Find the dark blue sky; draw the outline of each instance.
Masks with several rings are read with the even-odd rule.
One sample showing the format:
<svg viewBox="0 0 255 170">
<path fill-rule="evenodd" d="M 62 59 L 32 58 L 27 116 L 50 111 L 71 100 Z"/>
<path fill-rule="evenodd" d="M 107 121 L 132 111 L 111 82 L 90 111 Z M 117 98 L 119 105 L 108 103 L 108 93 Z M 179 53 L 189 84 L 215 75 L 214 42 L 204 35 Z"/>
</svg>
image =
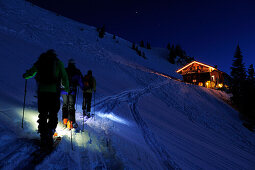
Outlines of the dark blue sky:
<svg viewBox="0 0 255 170">
<path fill-rule="evenodd" d="M 194 56 L 197 60 L 213 66 L 217 65 L 220 70 L 230 73 L 230 69 L 237 44 L 239 43 L 244 59 L 246 67 L 255 63 L 255 1 L 237 0 L 158 0 L 153 1 L 135 0 L 46 0 L 34 0 L 40 6 L 58 13 L 62 15 L 79 21 L 88 25 L 99 26 L 106 25 L 106 31 L 133 42 L 139 42 L 140 40 L 149 41 L 152 46 L 161 47 L 166 47 L 167 43 L 180 44 L 189 56 Z"/>
</svg>

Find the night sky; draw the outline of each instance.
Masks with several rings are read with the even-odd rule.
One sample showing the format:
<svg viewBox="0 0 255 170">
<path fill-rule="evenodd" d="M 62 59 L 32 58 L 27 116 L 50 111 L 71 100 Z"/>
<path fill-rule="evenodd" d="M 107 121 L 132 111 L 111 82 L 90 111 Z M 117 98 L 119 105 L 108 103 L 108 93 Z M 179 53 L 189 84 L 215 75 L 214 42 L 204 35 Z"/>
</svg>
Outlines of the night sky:
<svg viewBox="0 0 255 170">
<path fill-rule="evenodd" d="M 105 24 L 107 32 L 111 33 L 133 42 L 138 42 L 142 40 L 150 42 L 153 47 L 166 47 L 167 43 L 173 44 L 180 44 L 189 56 L 195 56 L 196 61 L 197 60 L 213 66 L 217 65 L 220 70 L 230 73 L 230 69 L 237 44 L 239 43 L 244 58 L 244 62 L 247 69 L 250 64 L 255 64 L 255 1 L 235 0 L 160 0 L 153 1 L 135 0 L 42 0 L 32 0 L 39 6 L 56 12 L 62 15 L 86 24 L 98 27 Z"/>
</svg>

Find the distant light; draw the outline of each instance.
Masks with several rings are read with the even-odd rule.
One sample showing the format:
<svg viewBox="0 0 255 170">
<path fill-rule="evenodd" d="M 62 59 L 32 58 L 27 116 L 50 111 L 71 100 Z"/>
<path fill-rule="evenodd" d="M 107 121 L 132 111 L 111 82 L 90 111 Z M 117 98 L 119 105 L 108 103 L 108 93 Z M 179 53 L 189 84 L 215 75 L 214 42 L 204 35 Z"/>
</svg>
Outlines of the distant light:
<svg viewBox="0 0 255 170">
<path fill-rule="evenodd" d="M 129 125 L 129 122 L 117 116 L 112 113 L 97 113 L 97 117 L 98 116 L 102 118 L 106 118 L 112 120 L 112 121 L 127 125 Z"/>
</svg>

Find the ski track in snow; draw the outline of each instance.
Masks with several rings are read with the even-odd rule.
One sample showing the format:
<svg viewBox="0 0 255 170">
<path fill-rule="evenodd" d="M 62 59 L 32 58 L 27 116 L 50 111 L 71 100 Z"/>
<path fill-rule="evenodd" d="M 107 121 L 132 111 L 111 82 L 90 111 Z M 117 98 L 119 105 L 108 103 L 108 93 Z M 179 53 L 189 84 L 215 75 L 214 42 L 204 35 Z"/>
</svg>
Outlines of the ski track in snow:
<svg viewBox="0 0 255 170">
<path fill-rule="evenodd" d="M 1 155 L 0 162 L 0 169 L 9 169 L 20 168 L 24 165 L 22 164 L 26 164 L 26 160 L 29 159 L 30 154 L 34 152 L 34 151 L 38 149 L 38 147 L 34 144 L 34 140 L 33 140 L 22 138 L 23 139 L 18 139 L 10 143 L 7 144 L 10 146 L 1 146 L 0 150 L 6 154 L 2 157 Z"/>
<path fill-rule="evenodd" d="M 136 122 L 140 128 L 143 134 L 145 141 L 147 144 L 156 155 L 158 159 L 158 161 L 160 161 L 164 168 L 169 169 L 180 169 L 177 165 L 171 158 L 164 146 L 160 145 L 157 140 L 154 134 L 152 133 L 147 125 L 140 115 L 135 102 L 129 104 L 131 112 Z"/>
<path fill-rule="evenodd" d="M 157 141 L 157 137 L 151 131 L 145 121 L 144 121 L 139 113 L 137 106 L 138 101 L 140 97 L 151 92 L 152 89 L 156 89 L 161 87 L 169 82 L 169 80 L 167 80 L 157 84 L 152 84 L 147 87 L 143 89 L 137 89 L 123 92 L 120 94 L 113 96 L 109 96 L 106 98 L 97 103 L 96 105 L 99 110 L 103 110 L 106 112 L 110 112 L 118 105 L 123 102 L 124 102 L 128 103 L 130 110 L 130 112 L 138 126 L 141 130 L 143 137 L 145 141 L 148 146 L 153 152 L 162 166 L 163 169 L 180 169 L 178 165 L 173 161 L 170 155 L 163 145 L 162 145 Z"/>
<path fill-rule="evenodd" d="M 112 45 L 111 42 L 106 40 L 112 35 L 106 34 L 104 41 L 96 41 L 96 32 L 94 27 L 88 27 L 61 17 L 36 7 L 30 7 L 31 3 L 24 3 L 18 0 L 12 0 L 12 3 L 5 7 L 7 1 L 0 1 L 0 17 L 1 23 L 0 28 L 0 32 L 7 36 L 2 42 L 22 48 L 25 48 L 29 43 L 19 47 L 18 39 L 22 39 L 25 42 L 32 42 L 36 48 L 36 52 L 50 46 L 54 46 L 57 50 L 62 51 L 62 55 L 68 51 L 72 52 L 63 55 L 86 56 L 81 64 L 91 63 L 95 62 L 109 69 L 108 71 L 120 71 L 134 80 L 135 84 L 146 88 L 136 89 L 120 92 L 116 95 L 101 98 L 96 104 L 97 110 L 107 113 L 111 112 L 117 107 L 124 103 L 128 105 L 127 109 L 130 111 L 130 115 L 141 132 L 142 139 L 157 160 L 150 163 L 148 158 L 141 166 L 145 169 L 152 169 L 159 165 L 158 169 L 178 169 L 184 165 L 179 162 L 189 164 L 188 169 L 203 169 L 200 167 L 208 167 L 218 169 L 222 169 L 221 164 L 225 168 L 244 169 L 235 158 L 246 160 L 244 152 L 237 154 L 237 157 L 221 154 L 225 151 L 234 155 L 241 150 L 250 154 L 246 161 L 252 165 L 250 156 L 255 150 L 254 143 L 250 141 L 238 123 L 234 122 L 230 122 L 225 118 L 226 114 L 214 115 L 214 110 L 210 103 L 204 103 L 196 98 L 196 96 L 205 100 L 214 100 L 204 92 L 199 87 L 177 83 L 168 79 L 175 79 L 174 77 L 162 74 L 163 72 L 170 73 L 168 69 L 170 65 L 163 65 L 167 67 L 161 70 L 158 66 L 151 65 L 136 58 L 135 52 L 127 49 L 132 44 L 122 40 L 116 45 Z M 125 146 L 116 149 L 112 143 L 116 142 L 112 136 L 107 131 L 114 130 L 110 126 L 114 123 L 96 116 L 96 120 L 89 120 L 85 127 L 85 132 L 79 133 L 73 132 L 73 151 L 70 142 L 70 133 L 64 135 L 59 147 L 39 165 L 34 168 L 39 169 L 128 169 L 129 165 L 125 163 L 125 155 L 121 155 L 121 150 L 127 146 Z M 197 133 L 192 136 L 185 135 L 181 136 L 177 133 L 175 127 L 170 130 L 174 137 L 172 144 L 176 148 L 183 151 L 184 156 L 177 153 L 173 153 L 174 157 L 178 164 L 171 158 L 170 153 L 164 145 L 159 142 L 159 135 L 153 133 L 149 125 L 141 115 L 142 111 L 139 107 L 138 102 L 141 101 L 141 96 L 151 95 L 158 98 L 170 108 L 181 113 L 196 126 L 209 129 L 208 131 L 212 131 L 220 138 L 228 137 L 228 140 L 212 141 L 213 137 L 209 137 L 204 133 Z M 18 169 L 26 166 L 25 162 L 30 159 L 29 154 L 39 147 L 33 144 L 30 139 L 18 139 L 13 136 L 12 140 L 6 139 L 0 145 L 0 169 Z M 3 89 L 11 89 L 15 92 L 20 91 L 16 86 L 4 80 L 0 80 Z M 141 156 L 149 156 L 140 152 L 141 148 L 135 144 L 127 147 L 134 147 L 135 154 L 138 154 L 141 162 Z M 213 111 L 210 111 L 197 104 L 200 102 L 211 107 Z M 194 148 L 189 148 L 190 140 L 200 139 L 193 144 Z M 36 108 L 36 104 L 31 102 L 25 107 L 30 108 Z M 217 104 L 218 107 L 223 107 L 224 103 L 212 101 L 212 104 Z M 197 153 L 199 153 L 210 156 L 208 160 Z M 97 124 L 100 128 L 93 128 L 89 124 Z M 26 61 L 19 61 L 19 65 L 24 65 Z M 234 113 L 229 109 L 224 109 L 225 112 Z M 234 147 L 226 146 L 232 141 Z M 114 91 L 115 85 L 107 89 Z M 35 11 L 35 18 L 29 15 Z M 16 53 L 10 53 L 9 57 L 17 55 Z M 134 161 L 130 166 L 140 164 Z M 3 132 L 2 139 L 6 129 L 0 128 Z M 83 32 L 76 30 L 84 27 Z M 192 162 L 191 157 L 199 161 Z M 151 55 L 150 52 L 145 50 L 146 54 Z M 189 128 L 182 124 L 181 128 Z M 12 96 L 12 91 L 7 93 Z M 101 86 L 99 89 L 105 88 L 105 86 Z M 214 147 L 218 149 L 218 152 L 214 150 Z M 20 60 L 25 57 L 21 55 Z M 24 5 L 20 9 L 19 5 Z M 160 68 L 162 63 L 158 63 Z M 188 93 L 192 96 L 188 98 Z M 17 41 L 16 44 L 11 41 Z M 209 153 L 203 153 L 204 150 Z M 5 47 L 4 50 L 10 49 Z M 200 148 L 201 152 L 197 152 Z"/>
</svg>

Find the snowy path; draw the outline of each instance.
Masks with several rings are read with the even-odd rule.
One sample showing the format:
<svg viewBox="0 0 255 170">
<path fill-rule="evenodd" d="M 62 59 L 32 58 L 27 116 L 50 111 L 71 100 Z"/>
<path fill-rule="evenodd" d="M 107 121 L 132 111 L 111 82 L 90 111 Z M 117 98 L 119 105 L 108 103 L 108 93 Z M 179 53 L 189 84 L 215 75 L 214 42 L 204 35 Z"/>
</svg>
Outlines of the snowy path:
<svg viewBox="0 0 255 170">
<path fill-rule="evenodd" d="M 65 130 L 61 131 L 63 137 L 62 141 L 58 148 L 37 167 L 39 169 L 54 168 L 101 169 L 123 169 L 124 165 L 121 159 L 116 154 L 115 148 L 111 144 L 111 139 L 105 129 L 93 129 L 93 127 L 88 126 L 89 123 L 93 124 L 97 121 L 103 124 L 105 120 L 96 115 L 96 120 L 90 119 L 85 125 L 85 131 L 83 132 L 76 133 L 72 131 L 72 142 L 73 146 L 71 146 L 71 131 Z M 137 89 L 123 92 L 113 96 L 108 96 L 96 103 L 96 108 L 106 113 L 111 112 L 121 103 L 129 104 L 130 112 L 141 131 L 144 139 L 149 148 L 154 152 L 163 169 L 177 169 L 178 167 L 171 159 L 169 154 L 165 148 L 157 142 L 157 137 L 152 133 L 146 123 L 138 112 L 137 103 L 140 97 L 150 93 L 152 89 L 160 88 L 161 86 L 166 84 L 170 80 L 168 80 L 161 83 L 149 85 L 148 87 L 141 89 Z M 31 153 L 39 147 L 33 143 L 33 140 L 25 139 L 17 139 L 17 140 L 7 144 L 13 147 L 0 146 L 0 150 L 5 154 L 0 157 L 0 169 L 12 169 L 29 166 L 26 163 L 30 158 Z M 81 122 L 78 122 L 80 127 L 82 127 Z"/>
<path fill-rule="evenodd" d="M 175 162 L 170 153 L 162 143 L 158 140 L 159 136 L 155 135 L 148 124 L 142 116 L 139 110 L 139 101 L 143 100 L 152 95 L 164 98 L 167 105 L 176 107 L 175 108 L 186 115 L 191 122 L 196 122 L 205 121 L 208 119 L 199 119 L 194 113 L 192 105 L 179 106 L 181 102 L 177 103 L 173 102 L 180 99 L 176 98 L 174 99 L 167 95 L 169 84 L 173 83 L 173 80 L 167 79 L 166 80 L 158 83 L 153 83 L 144 88 L 136 89 L 125 91 L 115 95 L 104 97 L 98 100 L 95 105 L 97 112 L 96 118 L 88 120 L 85 125 L 85 132 L 76 133 L 72 131 L 72 139 L 73 147 L 71 144 L 71 131 L 63 130 L 63 139 L 57 150 L 44 160 L 41 164 L 37 166 L 37 169 L 55 168 L 59 169 L 122 169 L 130 167 L 122 154 L 120 148 L 115 148 L 118 146 L 112 144 L 116 139 L 111 135 L 114 130 L 119 128 L 118 125 L 108 119 L 104 119 L 102 114 L 106 114 L 113 112 L 117 108 L 126 105 L 130 116 L 136 124 L 137 127 L 144 142 L 153 154 L 155 159 L 161 167 L 160 169 L 179 169 L 180 165 Z M 24 161 L 29 158 L 29 153 L 35 150 L 36 146 L 29 144 L 29 140 L 19 139 L 11 143 L 13 147 L 0 146 L 0 149 L 3 150 L 4 155 L 0 157 L 0 168 L 5 169 L 13 169 L 25 166 Z M 229 153 L 234 153 L 230 150 L 238 146 L 232 146 L 219 142 L 215 139 L 207 136 L 204 136 L 195 128 L 191 131 L 196 132 L 192 135 L 201 135 L 198 137 L 201 141 L 197 141 L 192 145 L 203 149 L 203 154 L 209 154 L 212 160 L 216 160 L 226 167 L 240 168 L 242 167 L 216 153 L 210 149 L 209 145 Z M 186 154 L 193 155 L 193 159 L 197 159 L 212 167 L 216 167 L 210 161 L 204 160 L 197 156 L 202 152 L 195 149 L 188 150 L 182 147 L 190 144 L 190 140 L 186 134 L 180 138 L 179 133 L 176 129 L 172 129 L 171 132 L 175 137 L 171 144 Z M 136 149 L 137 154 L 145 156 L 141 151 Z M 81 119 L 76 120 L 81 128 L 82 126 Z M 189 165 L 195 167 L 196 165 L 191 163 Z M 218 137 L 218 139 L 223 138 L 215 133 Z M 217 131 L 214 127 L 208 127 Z M 148 164 L 156 164 L 154 161 Z M 232 128 L 226 130 L 231 132 Z M 195 113 L 199 113 L 198 109 Z M 118 114 L 123 115 L 123 113 Z M 214 122 L 219 122 L 218 120 Z"/>
<path fill-rule="evenodd" d="M 158 142 L 156 137 L 143 119 L 139 112 L 137 105 L 140 98 L 140 97 L 152 92 L 151 91 L 152 89 L 156 89 L 161 87 L 169 82 L 169 80 L 166 80 L 161 83 L 157 84 L 153 84 L 143 89 L 139 89 L 128 91 L 126 91 L 120 94 L 114 96 L 108 97 L 105 99 L 97 103 L 99 110 L 103 110 L 106 112 L 111 112 L 114 108 L 115 107 L 123 102 L 128 103 L 130 109 L 130 113 L 131 113 L 137 125 L 140 129 L 142 133 L 144 139 L 146 143 L 156 156 L 158 160 L 162 166 L 163 169 L 179 169 L 178 165 L 172 160 L 170 155 L 163 145 Z"/>
</svg>

